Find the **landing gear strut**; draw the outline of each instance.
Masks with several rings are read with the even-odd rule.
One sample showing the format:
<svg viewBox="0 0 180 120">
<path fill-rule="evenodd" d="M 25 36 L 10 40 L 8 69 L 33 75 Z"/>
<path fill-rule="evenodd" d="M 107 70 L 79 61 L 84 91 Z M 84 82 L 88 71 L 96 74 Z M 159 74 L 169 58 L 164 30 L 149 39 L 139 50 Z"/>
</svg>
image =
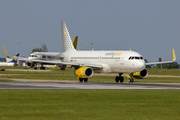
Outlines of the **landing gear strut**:
<svg viewBox="0 0 180 120">
<path fill-rule="evenodd" d="M 129 80 L 129 84 L 130 83 L 132 82 L 133 84 L 134 80 L 132 76 L 132 73 L 128 75 L 130 76 Z"/>
<path fill-rule="evenodd" d="M 89 81 L 88 80 L 88 78 L 79 78 L 79 81 L 82 82 L 84 81 L 85 82 Z"/>
<path fill-rule="evenodd" d="M 116 76 L 115 80 L 117 84 L 119 81 L 122 83 L 124 82 L 124 77 L 120 75 L 124 74 L 123 73 L 119 73 L 119 76 Z"/>
<path fill-rule="evenodd" d="M 37 64 L 33 65 L 35 66 L 34 69 L 37 70 Z"/>
<path fill-rule="evenodd" d="M 45 68 L 42 63 L 40 69 L 43 70 L 45 70 Z"/>
</svg>

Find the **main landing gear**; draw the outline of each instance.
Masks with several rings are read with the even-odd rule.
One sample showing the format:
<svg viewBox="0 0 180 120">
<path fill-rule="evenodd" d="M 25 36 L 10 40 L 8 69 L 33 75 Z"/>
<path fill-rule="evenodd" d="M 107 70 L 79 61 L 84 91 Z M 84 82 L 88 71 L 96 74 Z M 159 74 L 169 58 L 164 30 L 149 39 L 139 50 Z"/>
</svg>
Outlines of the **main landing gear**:
<svg viewBox="0 0 180 120">
<path fill-rule="evenodd" d="M 41 64 L 40 70 L 45 70 L 45 66 L 44 68 L 43 64 Z M 36 71 L 37 69 L 37 63 L 34 68 Z"/>
<path fill-rule="evenodd" d="M 85 82 L 89 81 L 88 80 L 88 78 L 79 78 L 79 81 L 82 82 L 84 81 Z"/>
<path fill-rule="evenodd" d="M 119 81 L 122 83 L 124 82 L 124 77 L 120 75 L 124 74 L 123 73 L 119 73 L 119 76 L 116 76 L 115 80 L 117 84 Z"/>
</svg>

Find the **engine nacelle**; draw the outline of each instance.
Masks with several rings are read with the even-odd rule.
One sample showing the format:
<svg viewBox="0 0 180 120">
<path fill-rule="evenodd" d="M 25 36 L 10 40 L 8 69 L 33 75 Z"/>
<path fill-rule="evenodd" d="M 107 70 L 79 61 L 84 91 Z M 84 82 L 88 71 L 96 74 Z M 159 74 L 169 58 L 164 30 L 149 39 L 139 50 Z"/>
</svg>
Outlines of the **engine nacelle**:
<svg viewBox="0 0 180 120">
<path fill-rule="evenodd" d="M 35 66 L 35 63 L 33 63 L 27 62 L 27 66 L 31 68 Z"/>
<path fill-rule="evenodd" d="M 133 77 L 139 79 L 143 79 L 147 77 L 148 76 L 148 72 L 147 69 L 146 69 L 142 70 L 143 71 L 133 73 Z"/>
<path fill-rule="evenodd" d="M 80 78 L 87 78 L 92 77 L 93 73 L 94 73 L 92 68 L 88 67 L 81 67 L 76 70 L 75 71 L 75 75 L 79 77 Z"/>
</svg>

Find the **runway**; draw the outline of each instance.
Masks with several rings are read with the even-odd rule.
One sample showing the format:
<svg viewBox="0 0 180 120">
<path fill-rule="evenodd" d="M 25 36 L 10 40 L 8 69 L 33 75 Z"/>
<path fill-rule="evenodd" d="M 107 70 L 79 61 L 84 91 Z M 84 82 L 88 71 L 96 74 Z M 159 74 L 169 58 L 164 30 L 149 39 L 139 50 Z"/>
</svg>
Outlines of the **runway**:
<svg viewBox="0 0 180 120">
<path fill-rule="evenodd" d="M 51 83 L 30 82 L 0 82 L 0 90 L 15 90 L 22 89 L 20 90 L 35 89 L 71 89 L 69 90 L 74 89 L 180 89 L 180 84 L 165 84 L 161 83 L 157 84 L 153 83 L 65 83 L 61 82 Z"/>
</svg>

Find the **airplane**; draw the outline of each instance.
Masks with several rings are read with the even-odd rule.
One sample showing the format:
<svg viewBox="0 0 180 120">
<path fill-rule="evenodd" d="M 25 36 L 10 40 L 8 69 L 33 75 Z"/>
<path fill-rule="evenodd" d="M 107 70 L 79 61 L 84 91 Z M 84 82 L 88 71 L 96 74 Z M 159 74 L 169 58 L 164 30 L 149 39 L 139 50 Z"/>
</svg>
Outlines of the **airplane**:
<svg viewBox="0 0 180 120">
<path fill-rule="evenodd" d="M 19 56 L 16 56 L 20 54 L 17 54 L 13 59 L 12 58 L 10 62 L 10 60 L 7 62 L 0 62 L 0 66 L 17 66 L 18 65 L 17 62 L 17 57 Z M 10 58 L 9 57 L 9 59 L 10 59 Z"/>
<path fill-rule="evenodd" d="M 92 77 L 94 73 L 117 73 L 120 75 L 115 77 L 115 81 L 118 83 L 119 82 L 123 83 L 124 82 L 124 78 L 121 74 L 127 73 L 129 76 L 129 83 L 134 82 L 133 78 L 142 79 L 147 77 L 148 76 L 148 72 L 146 68 L 145 69 L 146 65 L 150 65 L 168 63 L 174 62 L 176 59 L 175 53 L 174 49 L 172 49 L 173 59 L 172 61 L 154 62 L 150 63 L 145 63 L 145 61 L 140 53 L 133 51 L 125 51 L 120 50 L 110 51 L 77 51 L 73 46 L 71 38 L 65 22 L 61 21 L 62 38 L 63 46 L 63 54 L 62 52 L 60 56 L 57 56 L 63 61 L 48 61 L 38 60 L 32 61 L 39 63 L 44 62 L 53 64 L 58 65 L 71 65 L 75 70 L 75 74 L 79 79 L 80 82 L 87 82 L 88 78 Z"/>
<path fill-rule="evenodd" d="M 33 52 L 33 54 L 32 52 L 28 58 L 27 66 L 30 67 L 34 67 L 34 69 L 37 69 L 37 64 L 39 63 L 34 62 L 30 62 L 30 61 L 37 60 L 42 60 L 51 61 L 55 61 L 53 60 L 59 61 L 60 59 L 59 60 L 59 56 L 61 53 L 59 52 Z M 76 35 L 73 41 L 73 45 L 76 50 L 77 47 L 78 35 L 77 37 Z M 55 64 L 47 63 L 42 63 L 44 62 L 40 63 L 41 66 L 40 69 L 44 69 L 46 68 L 42 65 L 53 65 Z M 64 70 L 66 66 L 64 65 L 62 65 L 58 67 L 62 68 L 60 69 L 63 70 Z"/>
<path fill-rule="evenodd" d="M 5 49 L 4 45 L 2 45 L 4 52 L 6 56 L 6 61 L 8 62 L 12 62 L 13 58 L 16 59 L 13 61 L 17 63 L 17 57 L 19 57 L 19 53 L 16 54 L 15 57 L 12 58 L 8 56 L 8 55 Z"/>
</svg>

